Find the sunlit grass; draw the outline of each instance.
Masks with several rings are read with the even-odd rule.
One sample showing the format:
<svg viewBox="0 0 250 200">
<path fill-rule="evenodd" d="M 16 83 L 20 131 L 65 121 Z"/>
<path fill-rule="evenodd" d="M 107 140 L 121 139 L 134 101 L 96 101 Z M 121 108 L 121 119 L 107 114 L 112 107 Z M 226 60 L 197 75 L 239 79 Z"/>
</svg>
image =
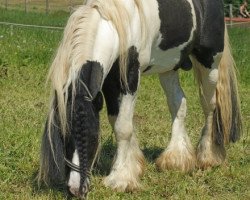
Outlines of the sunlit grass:
<svg viewBox="0 0 250 200">
<path fill-rule="evenodd" d="M 11 11 L 13 10 L 6 10 L 0 7 L 0 22 L 7 22 L 18 23 L 35 25 L 39 25 L 56 26 L 64 26 L 68 18 L 69 14 L 68 12 L 62 11 L 57 11 L 49 14 L 43 13 L 32 12 L 26 13 L 23 11 L 17 10 Z"/>
</svg>

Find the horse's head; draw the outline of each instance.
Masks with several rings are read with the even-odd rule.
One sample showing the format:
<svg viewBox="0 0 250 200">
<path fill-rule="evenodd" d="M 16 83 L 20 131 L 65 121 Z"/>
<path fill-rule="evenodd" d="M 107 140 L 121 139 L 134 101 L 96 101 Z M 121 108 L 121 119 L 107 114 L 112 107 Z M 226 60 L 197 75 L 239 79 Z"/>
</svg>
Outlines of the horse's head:
<svg viewBox="0 0 250 200">
<path fill-rule="evenodd" d="M 89 191 L 90 181 L 90 174 L 97 152 L 98 145 L 99 125 L 99 112 L 102 107 L 102 94 L 99 92 L 93 100 L 80 100 L 76 95 L 73 112 L 72 116 L 70 120 L 70 124 L 71 134 L 67 135 L 65 139 L 65 156 L 64 160 L 66 168 L 66 176 L 67 186 L 70 193 L 75 196 L 81 199 L 85 199 Z"/>
<path fill-rule="evenodd" d="M 77 148 L 75 144 L 75 139 L 71 136 L 69 140 L 68 141 L 66 148 L 66 154 L 64 159 L 66 167 L 66 179 L 68 191 L 73 195 L 81 199 L 85 199 L 86 196 L 89 190 L 90 182 L 90 175 L 89 170 L 91 169 L 81 169 L 79 155 Z"/>
</svg>

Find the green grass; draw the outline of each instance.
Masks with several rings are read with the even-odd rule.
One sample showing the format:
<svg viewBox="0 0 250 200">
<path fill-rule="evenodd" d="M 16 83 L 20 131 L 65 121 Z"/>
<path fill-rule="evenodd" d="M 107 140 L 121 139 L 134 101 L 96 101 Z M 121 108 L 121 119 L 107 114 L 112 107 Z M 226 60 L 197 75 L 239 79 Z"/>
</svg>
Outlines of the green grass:
<svg viewBox="0 0 250 200">
<path fill-rule="evenodd" d="M 49 0 L 48 3 L 49 3 L 48 10 L 49 12 L 53 12 L 57 10 L 62 10 L 69 11 L 71 8 L 72 7 L 83 4 L 86 1 L 82 0 L 52 0 L 54 1 Z M 31 0 L 33 1 L 30 0 L 26 1 L 26 6 L 27 12 L 33 11 L 38 12 L 46 12 L 46 0 L 35 0 L 37 1 Z M 7 9 L 10 10 L 19 10 L 24 11 L 25 9 L 25 1 L 15 0 L 7 0 Z M 0 7 L 5 9 L 6 7 L 6 0 L 1 0 L 0 3 Z"/>
<path fill-rule="evenodd" d="M 143 76 L 136 108 L 135 117 L 136 131 L 147 161 L 145 173 L 141 181 L 143 189 L 134 193 L 123 193 L 115 192 L 103 186 L 102 179 L 109 171 L 115 150 L 115 144 L 114 137 L 106 118 L 105 109 L 101 113 L 102 124 L 101 129 L 102 152 L 99 163 L 94 172 L 89 199 L 109 199 L 113 200 L 124 199 L 250 199 L 250 151 L 249 147 L 250 111 L 250 55 L 249 51 L 250 37 L 250 29 L 233 28 L 229 30 L 234 54 L 238 68 L 244 129 L 244 134 L 239 142 L 228 147 L 228 160 L 224 166 L 205 171 L 198 170 L 190 174 L 185 174 L 173 171 L 159 172 L 155 169 L 154 160 L 167 145 L 171 128 L 171 119 L 166 104 L 164 94 L 159 84 L 157 76 Z M 62 36 L 62 31 L 56 31 L 39 29 L 12 27 L 0 25 L 0 162 L 0 199 L 38 199 L 42 200 L 49 199 L 65 199 L 64 193 L 59 191 L 46 188 L 38 190 L 34 180 L 39 166 L 39 154 L 42 131 L 48 107 L 49 88 L 45 84 L 46 76 L 52 56 Z M 194 83 L 192 72 L 181 72 L 181 82 L 187 97 L 188 105 L 187 128 L 193 144 L 196 146 L 203 122 L 203 117 L 199 103 L 197 87 Z M 61 18 L 54 13 L 50 18 L 44 18 L 43 14 L 30 13 L 25 15 L 21 12 L 4 12 L 0 11 L 0 21 L 6 20 L 14 22 L 60 26 L 65 24 L 67 13 Z"/>
<path fill-rule="evenodd" d="M 25 13 L 24 11 L 16 10 L 6 10 L 0 7 L 0 22 L 5 22 L 3 21 L 9 22 L 27 24 L 39 25 L 56 26 L 64 26 L 68 18 L 69 14 L 68 12 L 64 11 L 57 11 L 47 14 L 44 13 L 30 12 L 26 14 Z"/>
</svg>

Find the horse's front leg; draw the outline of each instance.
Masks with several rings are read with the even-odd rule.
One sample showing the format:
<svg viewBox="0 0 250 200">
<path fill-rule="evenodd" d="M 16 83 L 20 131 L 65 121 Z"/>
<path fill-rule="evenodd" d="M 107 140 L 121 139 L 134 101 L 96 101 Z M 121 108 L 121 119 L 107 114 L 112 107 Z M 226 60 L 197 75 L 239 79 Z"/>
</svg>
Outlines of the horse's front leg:
<svg viewBox="0 0 250 200">
<path fill-rule="evenodd" d="M 110 174 L 104 179 L 104 184 L 109 187 L 118 191 L 133 191 L 139 187 L 139 178 L 141 174 L 142 176 L 144 165 L 144 157 L 140 149 L 134 132 L 133 121 L 134 108 L 136 100 L 136 95 L 137 89 L 139 82 L 139 64 L 137 60 L 138 55 L 133 47 L 130 51 L 127 76 L 128 74 L 128 90 L 121 86 L 119 76 L 119 72 L 117 64 L 114 65 L 104 84 L 103 89 L 108 111 L 109 119 L 115 133 L 117 144 L 117 151 Z"/>
<path fill-rule="evenodd" d="M 120 110 L 114 125 L 114 129 L 116 137 L 117 143 L 117 150 L 113 166 L 109 175 L 105 178 L 104 183 L 105 185 L 110 187 L 119 191 L 131 191 L 137 189 L 139 186 L 139 177 L 143 172 L 144 158 L 137 141 L 136 136 L 133 130 L 133 124 L 132 120 L 133 116 L 135 99 L 135 95 L 128 94 L 123 96 L 121 101 Z"/>
<path fill-rule="evenodd" d="M 171 139 L 169 145 L 156 161 L 157 167 L 162 170 L 171 169 L 175 169 L 183 171 L 189 171 L 195 168 L 195 153 L 189 138 L 186 131 L 184 122 L 186 115 L 186 99 L 183 91 L 181 87 L 179 82 L 178 71 L 171 71 L 159 75 L 160 81 L 165 93 L 167 97 L 167 101 L 169 109 L 171 113 L 172 119 L 172 128 Z"/>
</svg>

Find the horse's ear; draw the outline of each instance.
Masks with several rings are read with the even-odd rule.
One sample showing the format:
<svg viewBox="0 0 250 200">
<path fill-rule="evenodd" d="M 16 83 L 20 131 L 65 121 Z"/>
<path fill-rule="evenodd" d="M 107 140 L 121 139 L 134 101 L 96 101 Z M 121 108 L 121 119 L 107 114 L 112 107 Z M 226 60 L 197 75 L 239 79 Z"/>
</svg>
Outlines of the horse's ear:
<svg viewBox="0 0 250 200">
<path fill-rule="evenodd" d="M 89 61 L 85 64 L 84 64 L 81 70 L 79 79 L 84 82 L 88 88 L 93 98 L 95 98 L 97 94 L 101 89 L 101 87 L 103 79 L 103 69 L 100 63 L 96 61 Z"/>
</svg>

